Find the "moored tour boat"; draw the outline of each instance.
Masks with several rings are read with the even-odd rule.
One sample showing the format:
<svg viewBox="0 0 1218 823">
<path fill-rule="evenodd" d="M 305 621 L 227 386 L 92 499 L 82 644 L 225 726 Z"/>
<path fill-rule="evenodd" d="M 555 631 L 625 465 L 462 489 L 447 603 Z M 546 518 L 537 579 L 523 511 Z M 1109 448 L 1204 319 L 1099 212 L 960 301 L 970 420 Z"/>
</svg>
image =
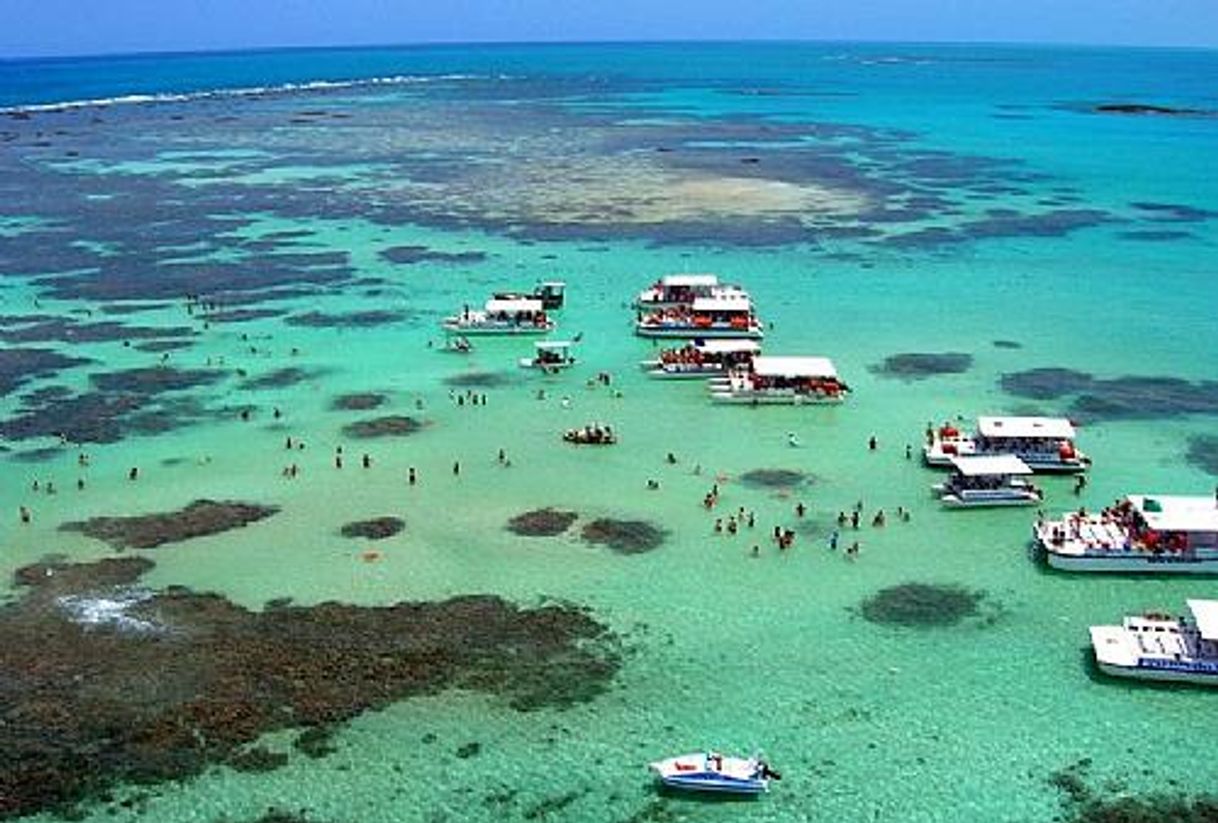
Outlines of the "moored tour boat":
<svg viewBox="0 0 1218 823">
<path fill-rule="evenodd" d="M 1043 498 L 1042 492 L 1022 478 L 1031 475 L 1032 471 L 1022 460 L 1012 455 L 993 455 L 964 457 L 958 456 L 953 459 L 954 470 L 945 482 L 931 487 L 939 496 L 943 505 L 952 508 L 964 508 L 1033 505 L 1039 504 Z"/>
<path fill-rule="evenodd" d="M 765 761 L 756 755 L 748 759 L 721 755 L 716 752 L 697 752 L 669 758 L 651 763 L 649 767 L 665 787 L 687 791 L 745 795 L 755 795 L 768 791 L 770 779 L 780 779 L 780 775 L 771 769 Z"/>
<path fill-rule="evenodd" d="M 536 369 L 548 373 L 553 373 L 576 364 L 576 360 L 570 352 L 573 343 L 569 341 L 546 340 L 535 342 L 535 355 L 530 358 L 522 358 L 518 361 L 520 367 Z"/>
<path fill-rule="evenodd" d="M 1105 673 L 1114 676 L 1147 680 L 1182 682 L 1218 686 L 1218 601 L 1191 599 L 1186 602 L 1193 616 L 1176 617 L 1155 613 L 1125 617 L 1121 625 L 1102 625 L 1089 627 L 1097 666 Z"/>
<path fill-rule="evenodd" d="M 681 347 L 662 350 L 658 359 L 641 362 L 649 376 L 664 379 L 704 378 L 724 374 L 735 368 L 747 367 L 760 351 L 760 345 L 756 340 L 742 339 L 714 339 L 708 340 L 696 339 L 691 343 Z"/>
<path fill-rule="evenodd" d="M 662 277 L 653 284 L 640 292 L 635 301 L 635 307 L 641 309 L 661 309 L 682 306 L 692 306 L 695 299 L 732 294 L 747 298 L 748 294 L 739 287 L 719 283 L 718 277 L 713 274 L 673 274 Z"/>
<path fill-rule="evenodd" d="M 758 405 L 767 404 L 795 405 L 836 403 L 841 402 L 849 391 L 849 387 L 841 381 L 831 360 L 821 357 L 766 356 L 759 355 L 753 358 L 751 366 L 734 370 L 725 377 L 712 379 L 709 383 L 712 400 L 717 403 Z"/>
<path fill-rule="evenodd" d="M 1019 457 L 1035 472 L 1082 472 L 1090 466 L 1090 459 L 1076 448 L 1074 441 L 1076 434 L 1075 427 L 1068 419 L 1059 418 L 1019 416 L 1011 417 L 983 416 L 978 418 L 976 433 L 966 434 L 950 424 L 929 430 L 923 452 L 926 465 L 948 468 L 955 456 L 994 455 L 1010 454 Z"/>
<path fill-rule="evenodd" d="M 754 314 L 752 301 L 743 293 L 694 299 L 692 305 L 674 307 L 648 312 L 641 312 L 636 323 L 636 334 L 645 337 L 703 338 L 741 338 L 760 339 L 765 335 L 762 326 Z"/>
<path fill-rule="evenodd" d="M 1040 521 L 1033 528 L 1034 539 L 1050 566 L 1062 570 L 1105 572 L 1193 573 L 1218 574 L 1218 500 L 1208 496 L 1131 495 L 1095 515 L 1083 511 L 1064 515 L 1061 519 Z"/>
<path fill-rule="evenodd" d="M 492 335 L 545 334 L 555 329 L 555 323 L 547 316 L 541 301 L 533 298 L 522 298 L 500 299 L 493 298 L 487 301 L 483 310 L 470 310 L 467 305 L 460 314 L 446 318 L 442 324 L 445 331 L 464 335 Z"/>
</svg>

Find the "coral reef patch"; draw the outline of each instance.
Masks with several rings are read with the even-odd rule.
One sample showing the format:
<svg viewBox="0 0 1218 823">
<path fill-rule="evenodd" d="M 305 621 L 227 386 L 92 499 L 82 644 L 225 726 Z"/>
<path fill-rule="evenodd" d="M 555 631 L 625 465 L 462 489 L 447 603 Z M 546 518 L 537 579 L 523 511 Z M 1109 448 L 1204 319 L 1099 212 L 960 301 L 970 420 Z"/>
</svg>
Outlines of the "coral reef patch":
<svg viewBox="0 0 1218 823">
<path fill-rule="evenodd" d="M 666 531 L 646 521 L 600 518 L 587 523 L 581 531 L 581 536 L 584 541 L 597 545 L 603 545 L 620 554 L 638 554 L 651 551 L 661 546 L 666 537 Z"/>
<path fill-rule="evenodd" d="M 144 549 L 220 533 L 270 517 L 279 511 L 279 507 L 239 502 L 204 500 L 195 501 L 178 511 L 121 517 L 101 516 L 82 521 L 66 522 L 59 527 L 61 531 L 78 532 L 106 542 L 117 549 L 134 548 Z"/>
<path fill-rule="evenodd" d="M 952 626 L 979 614 L 981 603 L 985 596 L 983 592 L 973 591 L 957 585 L 917 583 L 913 582 L 885 588 L 860 602 L 860 611 L 863 617 L 872 623 L 920 628 Z"/>
<path fill-rule="evenodd" d="M 517 535 L 533 537 L 547 537 L 556 536 L 566 532 L 578 518 L 578 514 L 573 511 L 559 510 L 548 507 L 540 509 L 531 510 L 515 516 L 508 522 L 507 529 Z"/>
</svg>

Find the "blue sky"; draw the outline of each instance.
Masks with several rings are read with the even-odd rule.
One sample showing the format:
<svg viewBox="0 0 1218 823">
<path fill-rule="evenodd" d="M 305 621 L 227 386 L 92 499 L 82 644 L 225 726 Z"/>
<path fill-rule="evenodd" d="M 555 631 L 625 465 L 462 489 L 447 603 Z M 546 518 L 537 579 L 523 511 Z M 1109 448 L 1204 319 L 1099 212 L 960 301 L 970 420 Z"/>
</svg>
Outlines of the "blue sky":
<svg viewBox="0 0 1218 823">
<path fill-rule="evenodd" d="M 438 42 L 592 40 L 753 39 L 980 41 L 1154 45 L 1218 46 L 1218 0 L 0 0 L 0 57 L 126 52 L 231 49 L 265 46 L 346 45 Z"/>
</svg>

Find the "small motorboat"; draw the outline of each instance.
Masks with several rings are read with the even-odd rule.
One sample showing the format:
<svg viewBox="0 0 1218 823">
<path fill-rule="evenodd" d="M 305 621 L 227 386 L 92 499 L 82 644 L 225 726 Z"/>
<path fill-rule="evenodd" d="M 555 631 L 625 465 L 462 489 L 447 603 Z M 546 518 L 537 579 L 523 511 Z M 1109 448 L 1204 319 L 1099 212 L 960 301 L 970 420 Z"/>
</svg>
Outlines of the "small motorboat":
<svg viewBox="0 0 1218 823">
<path fill-rule="evenodd" d="M 611 426 L 599 424 L 591 424 L 579 428 L 567 429 L 562 436 L 565 442 L 583 445 L 611 445 L 617 443 L 617 437 Z"/>
<path fill-rule="evenodd" d="M 548 340 L 535 342 L 535 355 L 530 358 L 522 358 L 518 361 L 520 367 L 535 369 L 548 374 L 556 373 L 560 370 L 574 365 L 576 361 L 570 351 L 574 341 L 554 341 Z"/>
<path fill-rule="evenodd" d="M 715 751 L 705 751 L 670 758 L 651 763 L 649 767 L 657 776 L 661 784 L 668 788 L 688 791 L 746 795 L 755 795 L 768 791 L 770 779 L 777 780 L 782 777 L 775 771 L 758 755 L 748 758 L 725 756 Z"/>
</svg>

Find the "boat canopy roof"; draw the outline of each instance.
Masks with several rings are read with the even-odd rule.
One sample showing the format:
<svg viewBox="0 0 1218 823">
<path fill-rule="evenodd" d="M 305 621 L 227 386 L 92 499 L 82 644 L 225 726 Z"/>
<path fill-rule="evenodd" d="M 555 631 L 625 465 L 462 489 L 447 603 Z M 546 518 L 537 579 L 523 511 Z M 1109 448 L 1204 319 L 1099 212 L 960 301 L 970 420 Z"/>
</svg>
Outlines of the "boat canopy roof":
<svg viewBox="0 0 1218 823">
<path fill-rule="evenodd" d="M 544 309 L 541 300 L 531 298 L 495 298 L 487 301 L 484 309 L 488 312 L 540 312 Z"/>
<path fill-rule="evenodd" d="M 699 351 L 707 353 L 759 352 L 761 347 L 759 341 L 748 339 L 724 339 L 715 338 L 711 339 L 695 339 L 693 346 Z"/>
<path fill-rule="evenodd" d="M 1019 416 L 1006 417 L 984 416 L 978 418 L 978 433 L 985 437 L 1049 438 L 1056 439 L 1074 439 L 1076 429 L 1068 419 L 1062 418 Z"/>
<path fill-rule="evenodd" d="M 988 476 L 1008 476 L 1031 475 L 1032 471 L 1020 458 L 1014 455 L 985 455 L 981 456 L 956 456 L 952 458 L 952 464 L 961 475 L 969 477 Z"/>
<path fill-rule="evenodd" d="M 1213 600 L 1189 599 L 1187 603 L 1195 618 L 1198 629 L 1203 638 L 1212 641 L 1218 641 L 1218 601 Z"/>
<path fill-rule="evenodd" d="M 564 351 L 568 349 L 573 345 L 572 341 L 560 340 L 544 340 L 535 342 L 535 348 L 540 351 Z"/>
<path fill-rule="evenodd" d="M 557 280 L 543 280 L 538 283 L 538 287 L 542 288 L 563 289 L 567 285 L 565 281 Z"/>
<path fill-rule="evenodd" d="M 837 372 L 831 360 L 823 357 L 769 356 L 756 356 L 753 361 L 753 370 L 758 376 L 777 377 L 806 377 L 837 378 Z"/>
<path fill-rule="evenodd" d="M 671 274 L 661 278 L 661 284 L 666 287 L 683 287 L 714 286 L 719 283 L 718 276 L 713 274 Z"/>
<path fill-rule="evenodd" d="M 1211 496 L 1129 495 L 1128 500 L 1150 528 L 1161 531 L 1218 533 L 1218 502 Z"/>
<path fill-rule="evenodd" d="M 748 312 L 752 310 L 752 303 L 748 296 L 740 292 L 724 292 L 711 297 L 694 298 L 692 308 L 694 312 L 734 311 L 739 312 Z"/>
</svg>

